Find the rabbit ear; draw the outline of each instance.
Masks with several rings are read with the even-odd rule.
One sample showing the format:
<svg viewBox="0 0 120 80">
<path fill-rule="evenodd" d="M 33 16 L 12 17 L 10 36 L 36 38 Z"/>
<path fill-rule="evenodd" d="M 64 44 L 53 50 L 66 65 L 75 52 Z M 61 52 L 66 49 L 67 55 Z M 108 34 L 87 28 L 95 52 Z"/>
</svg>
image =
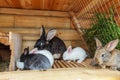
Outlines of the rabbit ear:
<svg viewBox="0 0 120 80">
<path fill-rule="evenodd" d="M 29 53 L 30 54 L 34 54 L 37 50 L 38 52 L 38 48 L 36 48 L 32 49 Z"/>
<path fill-rule="evenodd" d="M 24 49 L 24 55 L 27 55 L 29 52 L 29 47 L 28 47 Z"/>
<path fill-rule="evenodd" d="M 68 53 L 71 53 L 72 49 L 72 46 L 69 46 L 67 50 Z"/>
<path fill-rule="evenodd" d="M 50 41 L 56 34 L 56 31 L 57 30 L 53 29 L 48 32 L 46 40 Z"/>
<path fill-rule="evenodd" d="M 119 41 L 119 39 L 115 39 L 117 40 L 110 41 L 107 45 L 106 43 L 105 48 L 107 51 L 112 51 L 114 48 L 115 50 L 115 48 L 117 45 Z"/>
<path fill-rule="evenodd" d="M 45 37 L 45 30 L 43 24 L 40 31 L 41 32 L 40 37 L 42 37 L 40 38 Z"/>
<path fill-rule="evenodd" d="M 102 45 L 101 41 L 97 38 L 95 37 L 96 44 L 97 48 L 98 48 L 102 47 Z"/>
</svg>

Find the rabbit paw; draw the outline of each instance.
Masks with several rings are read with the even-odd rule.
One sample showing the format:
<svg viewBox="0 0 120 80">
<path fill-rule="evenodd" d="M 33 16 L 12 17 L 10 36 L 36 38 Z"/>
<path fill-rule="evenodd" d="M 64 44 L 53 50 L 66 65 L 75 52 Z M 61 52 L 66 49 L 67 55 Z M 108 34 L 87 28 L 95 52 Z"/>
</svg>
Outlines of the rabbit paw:
<svg viewBox="0 0 120 80">
<path fill-rule="evenodd" d="M 68 60 L 67 60 L 68 63 L 72 61 Z"/>
<path fill-rule="evenodd" d="M 19 61 L 17 61 L 16 64 L 17 68 L 22 69 L 24 68 L 24 63 Z"/>
<path fill-rule="evenodd" d="M 77 63 L 80 63 L 84 60 L 77 60 Z"/>
</svg>

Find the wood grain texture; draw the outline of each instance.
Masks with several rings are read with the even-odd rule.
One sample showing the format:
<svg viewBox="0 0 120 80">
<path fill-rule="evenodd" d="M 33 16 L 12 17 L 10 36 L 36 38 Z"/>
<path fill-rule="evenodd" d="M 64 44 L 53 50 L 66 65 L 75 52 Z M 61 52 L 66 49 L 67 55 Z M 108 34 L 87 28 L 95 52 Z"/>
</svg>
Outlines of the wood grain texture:
<svg viewBox="0 0 120 80">
<path fill-rule="evenodd" d="M 32 15 L 39 16 L 50 16 L 53 17 L 51 16 L 58 17 L 69 17 L 68 13 L 66 12 L 54 11 L 50 11 L 36 10 L 32 10 L 18 9 L 4 8 L 0 8 L 0 13 L 5 14 L 9 14 L 22 15 L 30 15 L 34 16 Z"/>
<path fill-rule="evenodd" d="M 70 28 L 70 19 L 68 18 L 63 18 L 55 17 L 51 17 L 37 16 L 25 16 L 11 15 L 0 15 L 0 19 L 1 17 L 0 22 L 0 27 L 25 27 L 23 28 L 31 27 L 32 29 L 32 27 L 36 28 L 40 28 L 42 26 L 40 25 L 50 26 L 52 28 Z"/>
<path fill-rule="evenodd" d="M 16 63 L 16 62 L 20 57 L 22 45 L 22 39 L 21 35 L 15 33 L 9 32 L 9 43 L 11 51 L 10 62 L 9 67 L 9 71 L 13 71 L 16 70 L 16 65 L 15 67 Z"/>
<path fill-rule="evenodd" d="M 41 27 L 41 25 L 44 25 L 58 28 L 69 28 L 70 26 L 70 19 L 68 18 L 63 18 L 49 17 L 43 17 L 37 16 L 39 17 L 31 16 L 15 16 L 15 26 L 18 27 Z"/>
<path fill-rule="evenodd" d="M 19 80 L 34 80 L 32 79 L 39 80 L 37 79 L 44 80 L 56 80 L 60 79 L 60 76 L 62 80 L 67 80 L 69 75 L 69 80 L 120 80 L 120 72 L 118 71 L 114 71 L 107 69 L 102 69 L 99 67 L 95 67 L 90 65 L 91 59 L 87 59 L 85 60 L 81 63 L 74 62 L 70 61 L 72 62 L 68 62 L 61 60 L 55 60 L 54 64 L 52 68 L 53 69 L 49 69 L 45 71 L 31 70 L 24 71 L 20 71 L 4 72 L 0 72 L 0 80 L 7 80 L 5 79 L 9 80 L 8 79 L 12 80 L 10 79 Z"/>
<path fill-rule="evenodd" d="M 0 15 L 0 27 L 13 27 L 14 25 L 14 16 L 4 15 Z"/>
<path fill-rule="evenodd" d="M 21 28 L 0 28 L 0 32 L 3 32 L 8 33 L 10 31 L 21 34 L 23 36 L 23 40 L 37 40 L 40 36 L 40 29 L 37 28 L 37 29 L 30 28 L 32 29 L 25 28 L 19 29 Z M 79 35 L 75 30 L 69 29 L 57 29 L 57 33 L 56 36 L 57 36 L 63 40 L 80 40 L 81 39 Z M 46 31 L 47 33 L 49 29 L 46 29 Z"/>
<path fill-rule="evenodd" d="M 44 80 L 57 80 L 59 79 L 66 80 L 70 79 L 68 80 L 120 80 L 120 72 L 116 71 L 112 71 L 104 69 L 97 69 L 81 68 L 63 68 L 59 69 L 55 69 L 44 71 L 20 71 L 8 72 L 4 72 L 0 73 L 0 79 L 3 80 L 13 79 L 16 80 L 34 80 L 32 79 L 37 80 L 39 79 Z"/>
</svg>

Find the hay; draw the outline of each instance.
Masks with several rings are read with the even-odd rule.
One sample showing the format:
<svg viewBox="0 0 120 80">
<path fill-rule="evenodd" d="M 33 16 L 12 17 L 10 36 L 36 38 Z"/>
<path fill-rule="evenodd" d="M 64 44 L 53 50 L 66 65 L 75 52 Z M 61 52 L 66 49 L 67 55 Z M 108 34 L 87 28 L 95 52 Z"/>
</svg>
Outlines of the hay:
<svg viewBox="0 0 120 80">
<path fill-rule="evenodd" d="M 9 62 L 0 62 L 0 72 L 8 71 Z"/>
</svg>

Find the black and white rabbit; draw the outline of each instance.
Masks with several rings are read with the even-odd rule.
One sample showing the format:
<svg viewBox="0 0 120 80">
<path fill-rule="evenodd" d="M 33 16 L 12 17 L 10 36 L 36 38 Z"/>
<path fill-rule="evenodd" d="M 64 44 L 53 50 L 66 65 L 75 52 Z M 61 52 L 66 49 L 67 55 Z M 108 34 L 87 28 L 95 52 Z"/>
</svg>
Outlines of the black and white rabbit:
<svg viewBox="0 0 120 80">
<path fill-rule="evenodd" d="M 54 62 L 53 56 L 52 55 L 49 51 L 45 50 L 40 50 L 39 52 L 39 50 L 34 53 L 36 54 L 32 53 L 34 54 L 29 54 L 29 47 L 24 49 L 24 53 L 21 55 L 20 60 L 16 62 L 17 69 L 18 68 L 24 70 L 46 70 L 51 68 Z"/>
<path fill-rule="evenodd" d="M 56 30 L 54 29 L 49 30 L 46 36 L 45 30 L 43 25 L 41 28 L 41 34 L 40 39 L 37 40 L 34 46 L 34 48 L 39 48 L 37 49 L 41 50 L 45 49 L 50 51 L 53 55 L 54 59 L 60 59 L 65 51 L 66 51 L 66 46 L 64 42 L 59 38 L 55 36 L 56 34 Z"/>
</svg>

